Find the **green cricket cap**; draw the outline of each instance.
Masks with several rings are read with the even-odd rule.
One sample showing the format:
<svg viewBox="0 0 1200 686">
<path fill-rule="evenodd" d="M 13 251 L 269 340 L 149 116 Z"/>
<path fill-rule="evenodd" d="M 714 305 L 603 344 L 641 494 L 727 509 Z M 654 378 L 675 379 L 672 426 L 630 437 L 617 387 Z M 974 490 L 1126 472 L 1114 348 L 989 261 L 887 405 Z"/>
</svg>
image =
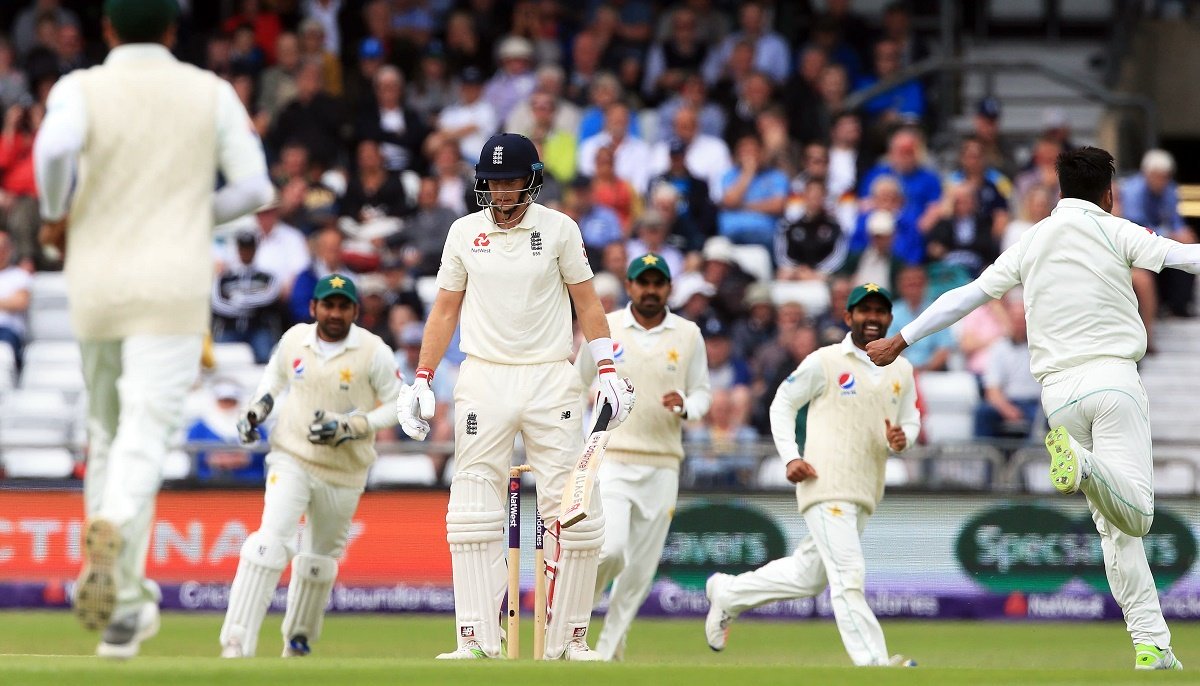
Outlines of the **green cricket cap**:
<svg viewBox="0 0 1200 686">
<path fill-rule="evenodd" d="M 867 283 L 855 287 L 851 292 L 846 302 L 846 310 L 850 311 L 865 298 L 872 295 L 876 295 L 881 297 L 888 302 L 889 308 L 893 303 L 892 297 L 888 290 L 874 283 Z"/>
<path fill-rule="evenodd" d="M 661 256 L 654 253 L 649 253 L 633 260 L 629 265 L 627 271 L 627 279 L 632 281 L 642 274 L 649 270 L 654 270 L 658 271 L 665 276 L 668 281 L 672 279 L 669 267 L 665 259 Z"/>
<path fill-rule="evenodd" d="M 178 0 L 105 0 L 104 12 L 121 40 L 126 43 L 158 42 L 169 27 L 176 22 L 179 12 Z"/>
<path fill-rule="evenodd" d="M 313 300 L 322 300 L 335 295 L 340 295 L 346 297 L 352 302 L 357 304 L 359 301 L 356 287 L 353 281 L 343 275 L 333 273 L 319 280 L 314 289 Z"/>
</svg>

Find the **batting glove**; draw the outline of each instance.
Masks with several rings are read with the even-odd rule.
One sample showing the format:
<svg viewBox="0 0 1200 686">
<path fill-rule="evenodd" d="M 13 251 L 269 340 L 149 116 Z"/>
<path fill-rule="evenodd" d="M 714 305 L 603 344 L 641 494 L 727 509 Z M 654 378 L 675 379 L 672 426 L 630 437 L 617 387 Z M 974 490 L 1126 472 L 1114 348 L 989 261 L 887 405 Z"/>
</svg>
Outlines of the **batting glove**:
<svg viewBox="0 0 1200 686">
<path fill-rule="evenodd" d="M 603 402 L 608 402 L 612 408 L 612 416 L 608 425 L 609 430 L 615 429 L 627 419 L 635 404 L 635 392 L 632 383 L 628 377 L 619 377 L 614 366 L 602 366 L 599 370 L 598 387 L 594 403 L 595 408 L 601 407 Z"/>
<path fill-rule="evenodd" d="M 402 429 L 407 436 L 418 441 L 425 440 L 430 430 L 429 420 L 435 416 L 436 400 L 430 385 L 433 374 L 431 370 L 423 368 L 417 370 L 414 381 L 411 385 L 402 387 L 397 400 L 397 418 Z"/>
<path fill-rule="evenodd" d="M 258 442 L 261 437 L 257 427 L 263 423 L 272 410 L 274 402 L 271 394 L 266 394 L 246 408 L 237 422 L 237 429 L 240 441 L 245 445 L 250 445 Z"/>
<path fill-rule="evenodd" d="M 366 437 L 370 431 L 369 425 L 366 415 L 356 411 L 348 414 L 326 413 L 323 409 L 315 412 L 313 421 L 310 425 L 308 439 L 313 444 L 333 446 L 338 446 L 348 440 L 353 440 Z"/>
</svg>

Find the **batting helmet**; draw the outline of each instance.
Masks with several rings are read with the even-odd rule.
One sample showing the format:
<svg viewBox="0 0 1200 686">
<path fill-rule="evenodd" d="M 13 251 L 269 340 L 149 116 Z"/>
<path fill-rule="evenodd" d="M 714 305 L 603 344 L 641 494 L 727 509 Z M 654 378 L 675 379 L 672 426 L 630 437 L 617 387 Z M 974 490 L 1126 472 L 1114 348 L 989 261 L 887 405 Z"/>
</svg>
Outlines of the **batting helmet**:
<svg viewBox="0 0 1200 686">
<path fill-rule="evenodd" d="M 486 180 L 527 179 L 526 185 L 521 191 L 526 194 L 524 202 L 518 204 L 525 205 L 536 201 L 543 184 L 543 164 L 540 160 L 535 146 L 531 140 L 522 135 L 514 133 L 501 133 L 492 136 L 483 147 L 476 168 L 476 181 L 475 186 L 476 200 L 480 207 L 495 207 Z"/>
</svg>

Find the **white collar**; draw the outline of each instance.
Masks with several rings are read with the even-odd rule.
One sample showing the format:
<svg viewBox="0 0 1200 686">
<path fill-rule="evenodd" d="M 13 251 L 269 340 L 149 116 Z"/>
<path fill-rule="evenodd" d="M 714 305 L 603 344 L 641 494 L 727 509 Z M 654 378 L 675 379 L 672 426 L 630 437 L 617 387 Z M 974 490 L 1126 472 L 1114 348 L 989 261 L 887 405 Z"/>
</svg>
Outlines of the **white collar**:
<svg viewBox="0 0 1200 686">
<path fill-rule="evenodd" d="M 174 57 L 164 45 L 156 43 L 131 43 L 118 46 L 110 51 L 104 62 L 106 65 L 131 63 L 143 61 L 175 61 Z"/>
<path fill-rule="evenodd" d="M 857 347 L 853 342 L 850 333 L 847 333 L 840 344 L 843 354 L 856 356 L 861 360 L 872 366 L 875 366 L 865 351 Z"/>
<path fill-rule="evenodd" d="M 632 305 L 630 302 L 624 309 L 623 328 L 633 328 L 651 333 L 661 330 L 675 329 L 676 326 L 669 308 L 665 308 L 665 315 L 663 321 L 658 325 L 650 329 L 647 329 L 637 322 L 632 312 Z"/>
<path fill-rule="evenodd" d="M 1096 204 L 1076 198 L 1062 198 L 1051 213 L 1052 214 L 1060 209 L 1076 209 L 1105 216 L 1112 216 L 1106 212 Z"/>
<path fill-rule="evenodd" d="M 345 349 L 349 350 L 360 347 L 361 343 L 361 336 L 360 329 L 357 325 L 352 323 L 346 338 L 343 341 Z M 304 341 L 303 345 L 314 350 L 320 350 L 317 335 L 317 326 L 314 322 L 310 331 Z"/>
</svg>

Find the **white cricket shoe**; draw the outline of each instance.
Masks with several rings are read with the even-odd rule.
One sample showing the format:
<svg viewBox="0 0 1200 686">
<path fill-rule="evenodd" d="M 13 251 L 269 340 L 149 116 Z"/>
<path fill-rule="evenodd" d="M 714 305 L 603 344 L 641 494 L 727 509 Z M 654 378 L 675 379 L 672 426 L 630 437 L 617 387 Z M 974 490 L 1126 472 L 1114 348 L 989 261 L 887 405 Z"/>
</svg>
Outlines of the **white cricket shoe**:
<svg viewBox="0 0 1200 686">
<path fill-rule="evenodd" d="M 591 649 L 583 638 L 576 638 L 569 641 L 563 654 L 562 659 L 568 661 L 605 661 L 605 657 L 597 651 Z"/>
<path fill-rule="evenodd" d="M 717 599 L 720 585 L 731 579 L 731 575 L 721 573 L 717 573 L 710 576 L 706 582 L 705 590 L 710 606 L 705 622 L 705 630 L 707 643 L 712 650 L 718 652 L 723 650 L 727 644 L 729 628 L 736 615 L 727 612 Z"/>
<path fill-rule="evenodd" d="M 439 654 L 435 659 L 442 660 L 457 660 L 488 659 L 490 657 L 477 641 L 472 640 L 466 642 L 461 646 L 455 650 L 450 652 Z"/>
<path fill-rule="evenodd" d="M 886 666 L 891 667 L 916 667 L 917 663 L 916 661 L 899 654 L 891 656 Z"/>
<path fill-rule="evenodd" d="M 120 659 L 127 659 L 137 656 L 141 643 L 155 636 L 160 630 L 160 615 L 157 602 L 146 602 L 136 611 L 120 619 L 110 622 L 103 632 L 101 642 L 97 645 L 96 654 L 101 657 Z"/>
<path fill-rule="evenodd" d="M 248 657 L 244 654 L 241 639 L 234 638 L 223 644 L 220 655 L 221 658 L 232 659 Z"/>
</svg>

